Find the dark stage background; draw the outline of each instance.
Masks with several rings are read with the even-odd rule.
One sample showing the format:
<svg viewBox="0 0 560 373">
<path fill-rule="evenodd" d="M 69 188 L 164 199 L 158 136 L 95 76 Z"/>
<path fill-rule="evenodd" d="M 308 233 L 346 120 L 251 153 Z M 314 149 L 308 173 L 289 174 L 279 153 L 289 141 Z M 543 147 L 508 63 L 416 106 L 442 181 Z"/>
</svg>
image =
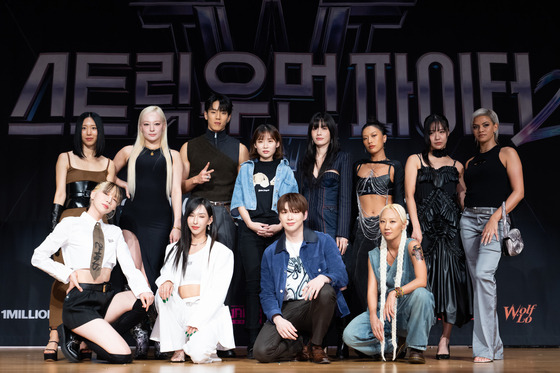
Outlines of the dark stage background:
<svg viewBox="0 0 560 373">
<path fill-rule="evenodd" d="M 358 130 L 370 114 L 389 124 L 392 133 L 386 147 L 388 156 L 404 163 L 409 155 L 422 150 L 421 121 L 431 112 L 444 113 L 453 125 L 449 146 L 453 157 L 464 163 L 476 150 L 469 126 L 471 112 L 481 106 L 494 108 L 501 118 L 501 144 L 514 143 L 524 165 L 526 196 L 513 215 L 527 245 L 520 257 L 502 259 L 497 275 L 500 325 L 503 342 L 510 346 L 555 346 L 560 345 L 558 243 L 557 155 L 560 145 L 558 117 L 560 53 L 557 40 L 560 30 L 556 12 L 543 3 L 520 1 L 290 1 L 264 0 L 242 1 L 54 1 L 4 0 L 0 1 L 0 38 L 3 51 L 0 67 L 2 87 L 0 141 L 2 179 L 0 194 L 0 346 L 43 345 L 47 340 L 48 297 L 52 279 L 29 264 L 32 252 L 48 233 L 48 223 L 55 186 L 55 163 L 59 153 L 70 149 L 72 125 L 82 111 L 97 111 L 106 120 L 107 156 L 113 157 L 122 146 L 134 143 L 138 112 L 149 104 L 159 104 L 169 117 L 168 135 L 171 147 L 178 150 L 185 141 L 205 131 L 200 103 L 213 90 L 228 94 L 236 101 L 230 132 L 246 143 L 254 127 L 263 122 L 279 126 L 293 168 L 303 148 L 306 123 L 314 112 L 324 109 L 332 113 L 338 122 L 343 147 L 356 160 L 365 156 Z M 233 315 L 238 346 L 247 343 L 243 325 L 243 288 L 238 288 Z M 452 344 L 471 344 L 472 323 L 454 331 Z M 436 325 L 429 341 L 436 344 L 440 331 Z"/>
</svg>

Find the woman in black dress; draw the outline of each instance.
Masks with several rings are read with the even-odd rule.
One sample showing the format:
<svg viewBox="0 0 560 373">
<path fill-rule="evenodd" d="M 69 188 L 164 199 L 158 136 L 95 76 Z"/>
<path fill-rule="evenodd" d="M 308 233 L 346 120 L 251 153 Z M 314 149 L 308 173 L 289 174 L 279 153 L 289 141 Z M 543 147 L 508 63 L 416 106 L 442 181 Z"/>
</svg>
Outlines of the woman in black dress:
<svg viewBox="0 0 560 373">
<path fill-rule="evenodd" d="M 181 235 L 181 193 L 182 163 L 177 151 L 169 149 L 167 141 L 167 121 L 163 112 L 158 106 L 149 106 L 142 110 L 139 117 L 137 138 L 134 145 L 125 146 L 115 156 L 114 161 L 117 173 L 126 165 L 127 169 L 127 181 L 117 178 L 117 184 L 126 190 L 126 200 L 119 223 L 137 268 L 144 273 L 153 291 L 158 290 L 155 281 L 163 265 L 165 249 L 168 244 L 178 241 Z M 148 346 L 148 331 L 136 328 L 134 332 L 137 342 L 136 358 L 146 358 Z"/>
<path fill-rule="evenodd" d="M 432 114 L 424 120 L 424 134 L 425 148 L 422 154 L 413 154 L 408 158 L 405 168 L 405 193 L 408 210 L 412 226 L 412 237 L 422 244 L 428 272 L 428 287 L 434 295 L 436 315 L 442 320 L 443 329 L 435 359 L 449 359 L 449 342 L 453 325 L 462 326 L 472 318 L 472 291 L 459 232 L 459 224 L 461 209 L 459 202 L 465 190 L 463 179 L 463 167 L 461 163 L 451 158 L 447 153 L 446 147 L 449 135 L 449 125 L 445 116 Z"/>
</svg>

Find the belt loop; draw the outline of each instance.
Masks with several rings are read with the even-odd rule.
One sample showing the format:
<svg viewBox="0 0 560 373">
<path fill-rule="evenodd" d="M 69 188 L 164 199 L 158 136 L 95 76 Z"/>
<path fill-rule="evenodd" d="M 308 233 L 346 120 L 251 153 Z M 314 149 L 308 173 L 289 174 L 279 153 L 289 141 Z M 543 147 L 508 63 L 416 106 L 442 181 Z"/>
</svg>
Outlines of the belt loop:
<svg viewBox="0 0 560 373">
<path fill-rule="evenodd" d="M 106 291 L 107 284 L 105 282 L 103 285 L 102 292 L 105 293 Z"/>
</svg>

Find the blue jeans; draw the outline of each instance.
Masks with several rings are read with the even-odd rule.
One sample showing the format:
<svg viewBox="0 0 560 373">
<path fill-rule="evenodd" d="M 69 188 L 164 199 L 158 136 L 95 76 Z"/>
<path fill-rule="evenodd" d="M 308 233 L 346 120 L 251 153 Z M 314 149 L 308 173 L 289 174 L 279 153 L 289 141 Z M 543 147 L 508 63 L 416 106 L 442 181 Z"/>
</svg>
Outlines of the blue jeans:
<svg viewBox="0 0 560 373">
<path fill-rule="evenodd" d="M 435 321 L 434 312 L 434 299 L 432 293 L 425 288 L 418 288 L 411 293 L 406 295 L 398 300 L 397 307 L 397 334 L 400 336 L 406 336 L 406 342 L 409 347 L 421 350 L 426 350 L 430 330 Z M 355 317 L 345 329 L 343 335 L 344 342 L 349 346 L 367 355 L 372 356 L 381 353 L 381 345 L 373 333 L 370 322 L 370 315 L 369 310 Z M 386 320 L 384 324 L 385 338 L 385 352 L 392 352 L 391 329 L 391 323 Z"/>
<path fill-rule="evenodd" d="M 474 323 L 473 328 L 473 356 L 491 359 L 503 359 L 503 345 L 499 334 L 497 308 L 497 295 L 495 275 L 501 256 L 502 221 L 498 225 L 499 241 L 494 236 L 491 242 L 485 245 L 481 244 L 481 235 L 484 228 L 495 208 L 467 208 L 463 213 L 460 223 L 461 235 L 466 257 L 468 268 L 472 281 L 474 295 L 473 306 Z"/>
</svg>

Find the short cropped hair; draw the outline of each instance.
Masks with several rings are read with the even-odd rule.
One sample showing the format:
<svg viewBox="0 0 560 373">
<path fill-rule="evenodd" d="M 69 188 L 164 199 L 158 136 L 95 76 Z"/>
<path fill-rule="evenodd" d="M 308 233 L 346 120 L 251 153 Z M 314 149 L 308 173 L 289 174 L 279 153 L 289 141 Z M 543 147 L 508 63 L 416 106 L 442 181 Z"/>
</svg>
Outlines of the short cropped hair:
<svg viewBox="0 0 560 373">
<path fill-rule="evenodd" d="M 298 193 L 286 193 L 279 198 L 277 204 L 278 208 L 278 212 L 283 212 L 287 203 L 287 205 L 289 210 L 293 212 L 297 212 L 306 213 L 308 210 L 308 202 L 304 196 Z"/>
<path fill-rule="evenodd" d="M 218 109 L 221 111 L 226 111 L 230 116 L 233 110 L 233 104 L 231 100 L 228 96 L 216 93 L 212 93 L 209 97 L 205 102 L 205 112 L 207 112 L 211 109 L 214 102 L 218 101 L 219 105 Z"/>
</svg>

